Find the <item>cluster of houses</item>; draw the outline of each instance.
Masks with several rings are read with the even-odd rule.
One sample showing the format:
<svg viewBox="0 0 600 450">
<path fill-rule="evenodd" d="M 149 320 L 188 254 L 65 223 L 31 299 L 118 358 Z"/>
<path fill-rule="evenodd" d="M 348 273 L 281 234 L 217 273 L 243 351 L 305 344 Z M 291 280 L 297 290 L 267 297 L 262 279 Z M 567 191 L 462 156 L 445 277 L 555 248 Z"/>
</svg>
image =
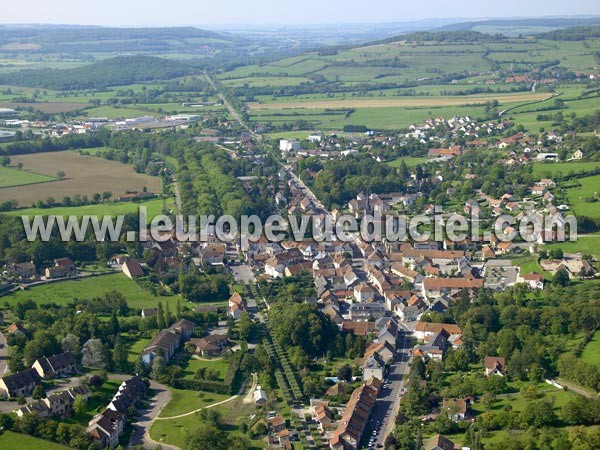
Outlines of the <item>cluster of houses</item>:
<svg viewBox="0 0 600 450">
<path fill-rule="evenodd" d="M 138 376 L 134 376 L 122 382 L 112 399 L 104 411 L 93 417 L 89 422 L 86 432 L 100 448 L 113 448 L 119 444 L 119 437 L 123 434 L 127 416 L 129 415 L 130 408 L 134 408 L 137 401 L 144 396 L 146 385 L 142 379 Z"/>
<path fill-rule="evenodd" d="M 18 409 L 15 414 L 20 417 L 29 414 L 34 414 L 45 418 L 54 417 L 65 417 L 72 413 L 76 397 L 79 397 L 86 401 L 92 393 L 90 389 L 87 385 L 83 384 L 78 386 L 70 388 L 62 392 L 52 395 L 40 400 L 31 403 Z"/>
<path fill-rule="evenodd" d="M 157 334 L 153 338 L 147 346 L 143 349 L 141 359 L 146 366 L 152 366 L 153 361 L 157 356 L 161 356 L 165 360 L 165 364 L 169 362 L 177 350 L 186 342 L 190 340 L 195 330 L 195 324 L 187 319 L 181 319 L 172 324 L 171 326 L 162 330 Z"/>
<path fill-rule="evenodd" d="M 63 377 L 73 374 L 77 372 L 76 362 L 73 354 L 69 352 L 63 353 L 37 359 L 33 364 L 32 367 L 1 378 L 0 381 L 0 397 L 11 399 L 29 396 L 37 386 L 41 384 L 42 379 L 51 379 Z"/>
<path fill-rule="evenodd" d="M 21 282 L 31 282 L 39 279 L 43 276 L 46 279 L 52 279 L 63 278 L 75 275 L 77 271 L 75 264 L 70 258 L 58 258 L 53 261 L 53 265 L 45 268 L 42 273 L 38 273 L 38 269 L 33 261 L 20 263 L 8 264 L 3 267 L 2 272 L 3 279 L 17 280 Z"/>
<path fill-rule="evenodd" d="M 354 390 L 342 416 L 328 444 L 332 450 L 353 450 L 358 449 L 364 436 L 375 405 L 376 400 L 382 387 L 382 381 L 373 377 L 370 381 L 363 384 Z"/>
</svg>

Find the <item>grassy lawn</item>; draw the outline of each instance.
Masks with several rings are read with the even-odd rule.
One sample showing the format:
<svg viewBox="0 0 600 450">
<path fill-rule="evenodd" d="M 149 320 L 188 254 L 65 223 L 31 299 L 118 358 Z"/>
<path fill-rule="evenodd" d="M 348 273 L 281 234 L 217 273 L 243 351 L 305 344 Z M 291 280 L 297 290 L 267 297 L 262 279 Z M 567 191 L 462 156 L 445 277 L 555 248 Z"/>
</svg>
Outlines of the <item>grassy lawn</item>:
<svg viewBox="0 0 600 450">
<path fill-rule="evenodd" d="M 551 281 L 552 277 L 551 273 L 543 271 L 539 264 L 537 260 L 537 256 L 529 256 L 525 257 L 512 260 L 512 264 L 519 266 L 521 270 L 521 276 L 531 273 L 536 273 L 544 275 L 546 281 Z"/>
<path fill-rule="evenodd" d="M 142 288 L 123 274 L 116 274 L 106 275 L 79 280 L 71 280 L 38 286 L 22 291 L 12 293 L 3 297 L 3 301 L 13 304 L 22 300 L 31 299 L 39 304 L 55 303 L 61 305 L 67 305 L 75 299 L 90 299 L 101 296 L 112 291 L 117 291 L 123 294 L 131 308 L 155 307 L 159 301 L 172 302 L 171 311 L 174 311 L 175 297 L 158 297 Z"/>
<path fill-rule="evenodd" d="M 424 163 L 428 159 L 425 157 L 402 157 L 395 160 L 391 161 L 387 163 L 389 166 L 396 167 L 400 167 L 402 163 L 402 161 L 404 161 L 407 167 L 410 168 L 415 167 L 420 164 Z"/>
<path fill-rule="evenodd" d="M 554 408 L 558 414 L 560 408 L 568 403 L 571 397 L 578 394 L 556 389 L 544 383 L 538 386 L 538 399 L 553 399 L 554 403 Z M 496 401 L 490 410 L 497 411 L 503 410 L 505 406 L 510 405 L 515 412 L 522 411 L 529 401 L 520 394 L 511 395 L 498 396 Z M 478 414 L 488 411 L 482 402 L 476 402 L 471 408 Z"/>
<path fill-rule="evenodd" d="M 575 253 L 590 254 L 600 258 L 600 234 L 590 234 L 583 236 L 578 236 L 578 240 L 573 242 L 563 242 L 547 244 L 543 247 L 548 250 L 558 248 L 562 249 L 564 253 Z"/>
<path fill-rule="evenodd" d="M 587 363 L 594 365 L 600 370 L 600 331 L 597 331 L 594 335 L 592 339 L 585 347 L 580 358 Z"/>
<path fill-rule="evenodd" d="M 159 420 L 155 421 L 150 430 L 150 434 L 153 439 L 162 443 L 171 444 L 183 448 L 185 443 L 186 432 L 194 430 L 197 425 L 199 420 L 195 413 L 191 415 L 171 420 Z M 215 408 L 220 413 L 223 420 L 226 425 L 228 434 L 248 437 L 241 433 L 237 427 L 242 423 L 248 423 L 252 415 L 256 413 L 256 407 L 252 404 L 245 404 L 241 401 L 243 397 L 239 397 Z M 189 391 L 182 391 L 184 396 L 191 400 L 195 397 L 197 393 Z M 264 448 L 264 441 L 251 441 L 254 448 Z M 175 401 L 175 391 L 177 390 L 172 389 L 173 399 L 167 408 Z M 161 417 L 167 416 L 164 410 L 161 414 Z"/>
<path fill-rule="evenodd" d="M 100 216 L 108 215 L 113 216 L 122 215 L 132 213 L 139 213 L 139 207 L 144 205 L 147 209 L 147 221 L 150 222 L 153 217 L 162 214 L 163 210 L 164 200 L 160 199 L 155 199 L 144 202 L 128 202 L 99 204 L 70 207 L 40 208 L 30 208 L 11 211 L 5 214 L 16 216 L 27 216 L 32 217 L 36 215 L 40 215 L 44 216 L 53 215 L 66 217 L 71 216 L 81 217 L 85 215 Z"/>
<path fill-rule="evenodd" d="M 142 351 L 151 340 L 150 338 L 144 338 L 136 336 L 133 336 L 128 333 L 121 333 L 121 337 L 126 340 L 126 344 L 128 345 L 128 362 L 134 363 L 139 357 Z"/>
<path fill-rule="evenodd" d="M 188 363 L 184 370 L 185 378 L 193 379 L 195 374 L 197 370 L 203 367 L 209 367 L 214 369 L 218 371 L 220 380 L 224 380 L 229 366 L 228 362 L 222 359 L 214 359 L 208 360 L 191 358 Z"/>
<path fill-rule="evenodd" d="M 7 167 L 0 167 L 0 188 L 47 182 L 57 180 L 56 177 L 49 176 L 23 170 Z"/>
<path fill-rule="evenodd" d="M 567 191 L 567 196 L 571 207 L 576 214 L 583 215 L 590 217 L 600 217 L 600 206 L 598 202 L 590 203 L 585 201 L 586 198 L 595 196 L 596 194 L 600 192 L 600 175 L 587 177 L 576 180 L 580 186 L 568 188 Z"/>
<path fill-rule="evenodd" d="M 539 163 L 537 162 L 533 163 L 533 168 L 532 175 L 537 178 L 551 177 L 560 172 L 563 175 L 567 175 L 571 173 L 575 173 L 592 170 L 596 168 L 600 167 L 600 162 L 571 161 L 573 162 L 551 163 Z"/>
<path fill-rule="evenodd" d="M 12 432 L 10 431 L 4 431 L 0 436 L 0 448 L 8 450 L 38 450 L 42 449 L 47 450 L 68 450 L 68 447 L 26 435 Z"/>
<path fill-rule="evenodd" d="M 231 396 L 201 391 L 193 391 L 171 388 L 171 392 L 172 396 L 171 400 L 161 413 L 159 417 L 171 417 L 190 412 L 230 398 Z"/>
</svg>

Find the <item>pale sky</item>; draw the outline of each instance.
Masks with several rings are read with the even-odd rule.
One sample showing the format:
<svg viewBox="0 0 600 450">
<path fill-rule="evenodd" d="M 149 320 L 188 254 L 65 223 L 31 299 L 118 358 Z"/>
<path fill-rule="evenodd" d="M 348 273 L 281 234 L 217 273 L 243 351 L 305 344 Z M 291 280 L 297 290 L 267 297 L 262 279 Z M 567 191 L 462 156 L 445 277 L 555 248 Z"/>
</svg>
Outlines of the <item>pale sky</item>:
<svg viewBox="0 0 600 450">
<path fill-rule="evenodd" d="M 500 0 L 496 1 L 480 0 L 271 0 L 109 0 L 92 1 L 72 0 L 29 0 L 18 2 L 4 0 L 0 13 L 0 23 L 31 23 L 130 26 L 169 26 L 215 24 L 302 24 L 390 22 L 437 18 L 527 17 L 585 15 L 600 15 L 600 0 Z"/>
</svg>

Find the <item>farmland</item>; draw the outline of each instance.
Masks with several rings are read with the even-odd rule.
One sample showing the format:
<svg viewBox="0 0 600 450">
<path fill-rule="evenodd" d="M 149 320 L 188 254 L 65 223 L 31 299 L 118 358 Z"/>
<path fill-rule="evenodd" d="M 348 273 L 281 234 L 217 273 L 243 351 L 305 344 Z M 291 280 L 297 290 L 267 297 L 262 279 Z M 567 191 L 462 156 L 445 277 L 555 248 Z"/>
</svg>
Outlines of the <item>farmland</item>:
<svg viewBox="0 0 600 450">
<path fill-rule="evenodd" d="M 77 194 L 91 196 L 95 193 L 110 191 L 115 197 L 129 190 L 141 191 L 145 187 L 151 192 L 160 193 L 162 189 L 160 178 L 136 173 L 133 167 L 117 162 L 81 155 L 73 151 L 61 151 L 22 155 L 10 157 L 12 164 L 22 163 L 24 170 L 50 177 L 54 176 L 60 171 L 65 172 L 65 178 L 45 185 L 43 190 L 39 186 L 33 185 L 18 187 L 11 187 L 0 189 L 0 201 L 16 200 L 20 206 L 32 205 L 38 200 L 45 200 L 48 196 L 60 200 L 65 196 L 73 196 Z"/>
<path fill-rule="evenodd" d="M 590 217 L 600 217 L 600 208 L 598 202 L 598 196 L 600 189 L 600 175 L 582 178 L 576 180 L 576 186 L 567 189 L 567 196 L 571 207 L 576 214 L 583 215 Z"/>
<path fill-rule="evenodd" d="M 431 97 L 379 98 L 362 98 L 338 100 L 316 100 L 318 101 L 303 100 L 295 102 L 248 103 L 249 110 L 262 109 L 297 109 L 301 108 L 314 109 L 357 108 L 413 107 L 459 106 L 470 104 L 480 104 L 488 101 L 497 100 L 502 104 L 506 103 L 536 101 L 547 98 L 549 94 L 539 93 L 529 93 L 525 94 L 504 94 L 484 96 Z"/>
<path fill-rule="evenodd" d="M 557 174 L 568 175 L 572 173 L 586 172 L 600 167 L 600 162 L 571 161 L 573 162 L 557 163 L 533 163 L 533 176 L 539 178 L 556 176 Z"/>
<path fill-rule="evenodd" d="M 39 304 L 55 303 L 59 305 L 67 305 L 75 299 L 90 299 L 101 296 L 112 291 L 117 291 L 122 293 L 131 308 L 139 308 L 156 307 L 159 301 L 167 302 L 174 301 L 174 297 L 158 297 L 143 289 L 123 274 L 118 273 L 76 280 L 64 281 L 33 287 L 23 291 L 18 291 L 4 296 L 2 300 L 12 304 L 24 300 L 30 299 Z"/>
<path fill-rule="evenodd" d="M 42 183 L 56 180 L 56 177 L 49 176 L 8 167 L 0 167 L 0 188 L 28 185 L 29 184 Z"/>
<path fill-rule="evenodd" d="M 66 217 L 73 216 L 80 218 L 85 215 L 98 216 L 114 216 L 132 213 L 137 214 L 142 206 L 147 208 L 147 218 L 149 222 L 156 216 L 163 213 L 164 202 L 161 198 L 153 200 L 142 202 L 101 203 L 93 205 L 88 205 L 71 207 L 33 208 L 14 210 L 4 214 L 16 216 L 27 216 L 32 217 L 38 215 L 46 216 L 53 215 Z"/>
</svg>

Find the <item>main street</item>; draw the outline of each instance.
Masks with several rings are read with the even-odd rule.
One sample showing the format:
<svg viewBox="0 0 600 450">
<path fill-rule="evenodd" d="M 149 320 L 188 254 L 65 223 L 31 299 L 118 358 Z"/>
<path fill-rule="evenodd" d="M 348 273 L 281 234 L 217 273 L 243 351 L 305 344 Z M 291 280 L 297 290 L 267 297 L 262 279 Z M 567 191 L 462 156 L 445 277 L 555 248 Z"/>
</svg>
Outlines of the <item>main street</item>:
<svg viewBox="0 0 600 450">
<path fill-rule="evenodd" d="M 401 333 L 393 362 L 390 368 L 387 380 L 377 401 L 371 420 L 371 430 L 378 425 L 379 430 L 371 447 L 375 448 L 379 445 L 383 446 L 387 438 L 393 431 L 401 400 L 407 382 L 407 378 L 410 368 L 409 364 L 410 358 L 410 342 L 411 330 L 401 324 Z M 294 183 L 315 206 L 316 211 L 326 216 L 331 223 L 335 223 L 332 213 L 326 208 L 310 188 L 292 171 L 290 166 L 282 165 L 283 169 L 287 172 Z M 243 127 L 249 130 L 248 126 L 240 120 L 240 116 L 229 103 L 226 98 L 217 88 L 210 76 L 206 75 L 207 79 L 223 102 L 234 118 L 238 119 Z M 253 298 L 247 281 L 246 284 L 247 293 L 249 298 Z M 360 237 L 356 234 L 352 234 L 354 243 L 358 243 Z M 365 435 L 363 445 L 367 446 L 370 437 Z M 263 322 L 262 314 L 258 314 L 259 321 Z"/>
<path fill-rule="evenodd" d="M 387 380 L 377 401 L 371 420 L 372 424 L 371 429 L 375 428 L 379 422 L 379 430 L 373 442 L 372 447 L 377 448 L 379 444 L 384 445 L 386 439 L 393 431 L 400 404 L 408 379 L 410 355 L 410 335 L 403 331 L 398 344 L 396 354 L 388 375 Z M 368 446 L 369 436 L 365 436 L 363 444 L 365 448 Z"/>
</svg>

